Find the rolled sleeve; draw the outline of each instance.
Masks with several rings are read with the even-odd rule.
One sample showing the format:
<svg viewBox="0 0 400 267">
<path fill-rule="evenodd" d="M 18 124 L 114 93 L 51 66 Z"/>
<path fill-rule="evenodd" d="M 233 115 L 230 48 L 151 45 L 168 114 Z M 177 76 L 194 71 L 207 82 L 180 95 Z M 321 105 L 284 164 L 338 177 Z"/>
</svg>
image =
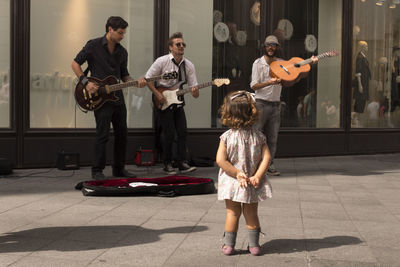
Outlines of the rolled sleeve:
<svg viewBox="0 0 400 267">
<path fill-rule="evenodd" d="M 256 62 L 254 62 L 252 68 L 252 77 L 250 85 L 251 88 L 258 83 L 262 82 L 260 81 L 260 77 L 258 65 Z"/>
<path fill-rule="evenodd" d="M 163 63 L 161 58 L 158 58 L 150 67 L 146 73 L 145 76 L 145 78 L 151 78 L 162 74 L 162 65 Z"/>
<path fill-rule="evenodd" d="M 76 56 L 74 59 L 74 61 L 81 65 L 86 62 L 89 58 L 90 57 L 91 45 L 92 47 L 91 41 L 88 41 L 84 47 L 82 49 Z"/>
</svg>

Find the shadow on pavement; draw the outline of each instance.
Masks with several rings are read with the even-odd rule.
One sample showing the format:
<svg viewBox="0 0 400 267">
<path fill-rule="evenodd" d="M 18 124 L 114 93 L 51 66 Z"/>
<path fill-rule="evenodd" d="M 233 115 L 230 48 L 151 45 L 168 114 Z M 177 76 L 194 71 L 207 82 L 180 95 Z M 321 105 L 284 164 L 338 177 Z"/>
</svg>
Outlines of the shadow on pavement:
<svg viewBox="0 0 400 267">
<path fill-rule="evenodd" d="M 272 240 L 266 243 L 261 246 L 263 254 L 279 254 L 292 253 L 306 251 L 316 251 L 320 249 L 327 248 L 331 248 L 338 247 L 346 245 L 353 245 L 362 243 L 363 241 L 356 237 L 350 236 L 331 236 L 327 237 L 318 239 L 278 239 Z"/>
<path fill-rule="evenodd" d="M 164 234 L 186 234 L 194 232 L 200 232 L 208 230 L 208 226 L 188 226 L 174 227 L 156 230 L 145 228 L 139 226 L 125 225 L 114 225 L 110 226 L 77 226 L 55 227 L 49 227 L 37 228 L 15 232 L 6 233 L 0 236 L 0 253 L 21 252 L 46 251 L 81 251 L 99 249 L 105 249 L 117 247 L 133 246 L 135 245 L 156 242 L 160 240 L 160 236 Z"/>
</svg>

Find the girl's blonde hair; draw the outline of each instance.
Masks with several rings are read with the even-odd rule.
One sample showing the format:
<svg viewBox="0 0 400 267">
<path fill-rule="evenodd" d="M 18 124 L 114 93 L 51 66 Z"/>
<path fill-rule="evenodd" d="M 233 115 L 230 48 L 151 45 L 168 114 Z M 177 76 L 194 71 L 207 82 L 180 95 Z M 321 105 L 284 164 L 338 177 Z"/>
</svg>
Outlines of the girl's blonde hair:
<svg viewBox="0 0 400 267">
<path fill-rule="evenodd" d="M 224 98 L 224 102 L 219 111 L 221 116 L 221 123 L 226 126 L 230 128 L 236 129 L 243 128 L 248 128 L 255 124 L 258 118 L 258 113 L 253 96 L 247 91 L 236 91 L 229 94 Z"/>
</svg>

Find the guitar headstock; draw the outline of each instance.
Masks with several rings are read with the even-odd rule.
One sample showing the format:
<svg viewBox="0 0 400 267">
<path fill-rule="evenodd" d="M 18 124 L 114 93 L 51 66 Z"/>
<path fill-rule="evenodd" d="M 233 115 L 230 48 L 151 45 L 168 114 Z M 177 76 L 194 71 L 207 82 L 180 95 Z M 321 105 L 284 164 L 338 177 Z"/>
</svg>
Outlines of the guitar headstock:
<svg viewBox="0 0 400 267">
<path fill-rule="evenodd" d="M 213 80 L 213 84 L 217 86 L 218 87 L 219 87 L 223 85 L 228 85 L 230 84 L 230 80 L 227 78 L 217 78 Z"/>
<path fill-rule="evenodd" d="M 178 73 L 175 71 L 167 73 L 166 73 L 162 75 L 162 79 L 165 80 L 177 79 L 178 77 Z"/>
</svg>

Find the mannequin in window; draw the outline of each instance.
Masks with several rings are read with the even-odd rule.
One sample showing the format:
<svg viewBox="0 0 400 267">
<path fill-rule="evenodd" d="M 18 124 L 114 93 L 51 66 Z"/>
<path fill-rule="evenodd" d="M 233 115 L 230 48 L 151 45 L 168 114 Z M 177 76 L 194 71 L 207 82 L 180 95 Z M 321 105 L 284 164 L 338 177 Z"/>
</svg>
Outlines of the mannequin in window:
<svg viewBox="0 0 400 267">
<path fill-rule="evenodd" d="M 396 46 L 393 48 L 392 67 L 392 72 L 391 93 L 391 103 L 392 103 L 391 107 L 391 111 L 394 111 L 397 106 L 400 106 L 400 48 Z"/>
<path fill-rule="evenodd" d="M 354 112 L 359 113 L 363 113 L 365 108 L 366 103 L 369 98 L 369 82 L 371 78 L 371 72 L 369 67 L 369 63 L 367 57 L 368 45 L 366 41 L 359 41 L 358 46 L 358 53 L 356 58 L 356 62 L 355 79 L 353 84 L 354 90 L 353 97 L 355 101 L 354 106 Z M 357 113 L 354 118 L 359 121 L 359 115 Z M 360 123 L 358 121 L 356 124 Z"/>
</svg>

